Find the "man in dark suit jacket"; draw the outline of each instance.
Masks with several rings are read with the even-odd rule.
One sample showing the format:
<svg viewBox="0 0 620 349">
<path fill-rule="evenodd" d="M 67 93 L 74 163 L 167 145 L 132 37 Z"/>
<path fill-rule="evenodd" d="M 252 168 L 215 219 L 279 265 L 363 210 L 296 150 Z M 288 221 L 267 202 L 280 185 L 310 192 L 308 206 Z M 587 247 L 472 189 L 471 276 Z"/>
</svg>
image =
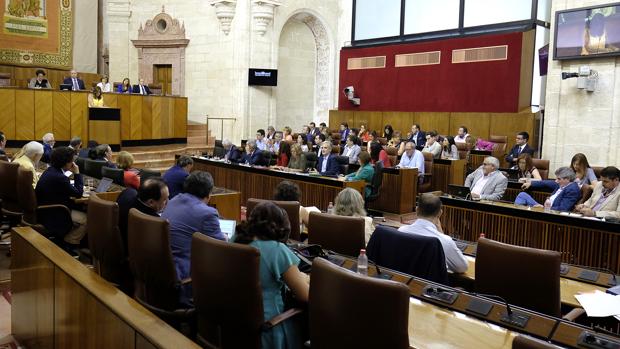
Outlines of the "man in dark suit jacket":
<svg viewBox="0 0 620 349">
<path fill-rule="evenodd" d="M 233 144 L 227 139 L 222 140 L 222 144 L 226 152 L 224 158 L 229 161 L 233 163 L 237 163 L 241 161 L 241 157 L 242 157 L 240 150 Z"/>
<path fill-rule="evenodd" d="M 252 140 L 248 140 L 246 144 L 246 154 L 242 157 L 241 162 L 246 164 L 260 166 L 268 166 L 268 161 L 264 158 L 261 150 L 257 149 L 256 145 L 256 141 Z"/>
<path fill-rule="evenodd" d="M 522 131 L 517 134 L 516 139 L 516 143 L 505 158 L 505 159 L 509 164 L 511 166 L 515 166 L 519 155 L 525 153 L 530 154 L 533 158 L 534 151 L 527 143 L 529 139 L 529 135 L 528 132 Z"/>
<path fill-rule="evenodd" d="M 321 175 L 328 176 L 337 176 L 339 172 L 340 167 L 336 160 L 336 154 L 331 154 L 332 148 L 331 142 L 326 141 L 321 144 L 321 155 L 318 160 L 316 169 Z"/>
<path fill-rule="evenodd" d="M 68 78 L 63 79 L 63 84 L 72 86 L 71 90 L 75 91 L 80 90 L 85 90 L 85 88 L 84 81 L 78 77 L 78 75 L 77 71 L 73 70 L 72 70 L 70 74 L 72 75 Z"/>
<path fill-rule="evenodd" d="M 44 148 L 44 152 L 40 161 L 47 163 L 49 163 L 51 158 L 52 151 L 55 143 L 55 139 L 53 134 L 52 133 L 48 133 L 43 136 L 42 141 Z"/>
<path fill-rule="evenodd" d="M 183 191 L 183 187 L 185 180 L 193 168 L 194 163 L 192 158 L 186 155 L 182 155 L 177 159 L 176 164 L 166 171 L 163 177 L 163 181 L 168 185 L 169 193 L 169 198 L 171 199 Z"/>
<path fill-rule="evenodd" d="M 424 147 L 426 143 L 426 136 L 425 132 L 420 129 L 420 125 L 418 124 L 414 124 L 411 128 L 411 134 L 407 141 L 409 141 L 414 143 L 416 148 L 420 151 L 423 150 Z"/>
<path fill-rule="evenodd" d="M 148 95 L 152 94 L 152 93 L 148 87 L 144 82 L 144 79 L 139 79 L 139 83 L 138 85 L 134 85 L 133 88 L 132 93 L 144 95 Z"/>
<path fill-rule="evenodd" d="M 575 173 L 570 167 L 560 167 L 555 172 L 556 180 L 550 180 L 534 181 L 523 184 L 522 189 L 530 188 L 537 189 L 543 188 L 554 189 L 550 197 L 552 210 L 566 212 L 570 212 L 581 197 L 581 191 L 579 186 L 575 181 Z M 529 194 L 521 191 L 515 200 L 515 204 L 538 207 L 543 206 L 534 200 Z"/>
</svg>

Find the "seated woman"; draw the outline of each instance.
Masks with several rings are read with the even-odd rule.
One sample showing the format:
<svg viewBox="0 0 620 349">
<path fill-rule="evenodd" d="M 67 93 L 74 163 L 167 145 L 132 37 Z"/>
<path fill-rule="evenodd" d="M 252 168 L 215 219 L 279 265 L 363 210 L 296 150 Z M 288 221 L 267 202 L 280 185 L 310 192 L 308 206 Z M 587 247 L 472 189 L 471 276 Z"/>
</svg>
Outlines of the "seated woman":
<svg viewBox="0 0 620 349">
<path fill-rule="evenodd" d="M 101 91 L 105 93 L 107 93 L 112 92 L 112 88 L 110 83 L 109 82 L 108 77 L 107 75 L 103 75 L 100 81 L 96 86 L 100 87 Z"/>
<path fill-rule="evenodd" d="M 128 78 L 124 78 L 121 84 L 121 85 L 118 86 L 117 91 L 119 93 L 132 93 L 133 88 L 130 82 L 130 79 Z"/>
<path fill-rule="evenodd" d="M 362 141 L 363 142 L 367 142 L 369 141 L 371 137 L 370 132 L 369 132 L 364 124 L 361 124 L 359 130 L 358 136 Z"/>
<path fill-rule="evenodd" d="M 388 142 L 388 147 L 393 147 L 397 149 L 398 151 L 398 156 L 402 156 L 402 154 L 404 151 L 405 143 L 407 142 L 403 142 L 401 136 L 401 132 L 399 131 L 395 131 L 392 137 Z"/>
<path fill-rule="evenodd" d="M 140 186 L 140 178 L 138 175 L 138 170 L 133 168 L 134 158 L 129 152 L 125 151 L 120 151 L 117 156 L 117 164 L 119 168 L 124 170 L 124 182 L 126 187 L 130 187 L 138 190 Z"/>
<path fill-rule="evenodd" d="M 341 178 L 348 180 L 364 180 L 367 185 L 365 188 L 365 197 L 369 196 L 372 190 L 369 185 L 372 184 L 372 180 L 374 175 L 374 169 L 370 162 L 370 155 L 366 152 L 361 152 L 358 158 L 360 164 L 360 168 L 355 172 Z"/>
<path fill-rule="evenodd" d="M 307 162 L 305 154 L 303 154 L 301 146 L 297 143 L 292 145 L 290 152 L 290 158 L 288 164 L 288 169 L 292 171 L 303 171 L 307 169 Z"/>
<path fill-rule="evenodd" d="M 279 150 L 279 154 L 277 158 L 277 162 L 276 166 L 281 167 L 288 167 L 289 162 L 291 158 L 291 148 L 289 143 L 287 142 L 281 141 L 283 142 L 280 142 Z"/>
<path fill-rule="evenodd" d="M 517 168 L 519 172 L 519 180 L 523 179 L 527 180 L 529 179 L 542 180 L 541 176 L 538 170 L 534 167 L 531 155 L 527 153 L 523 153 L 519 155 L 517 162 Z"/>
<path fill-rule="evenodd" d="M 383 148 L 378 142 L 372 142 L 370 148 L 371 146 L 370 151 L 371 163 L 374 164 L 379 161 L 381 161 L 383 165 L 384 169 L 386 167 L 392 167 L 391 161 L 387 153 Z"/>
<path fill-rule="evenodd" d="M 262 202 L 253 209 L 246 223 L 238 226 L 235 236 L 235 242 L 252 246 L 260 251 L 260 262 L 259 266 L 260 282 L 263 292 L 263 299 L 264 319 L 268 320 L 286 311 L 282 295 L 282 291 L 286 285 L 299 301 L 307 302 L 309 294 L 309 277 L 299 271 L 298 266 L 300 261 L 283 242 L 287 241 L 290 231 L 290 222 L 285 211 L 271 202 Z M 301 338 L 293 321 L 288 320 L 269 330 L 262 332 L 262 348 L 289 348 L 300 347 Z"/>
<path fill-rule="evenodd" d="M 442 151 L 441 158 L 444 159 L 450 159 L 457 160 L 459 159 L 459 155 L 457 147 L 455 144 L 454 137 L 450 136 L 447 136 L 447 137 L 443 139 L 442 146 Z"/>
<path fill-rule="evenodd" d="M 361 195 L 357 190 L 350 188 L 345 188 L 337 195 L 335 199 L 334 214 L 341 216 L 360 217 L 364 218 L 365 224 L 365 243 L 367 244 L 371 236 L 375 229 L 372 218 L 367 216 L 364 207 L 364 200 Z"/>
<path fill-rule="evenodd" d="M 91 94 L 89 94 L 88 99 L 88 106 L 91 108 L 98 108 L 105 107 L 101 88 L 99 86 L 95 86 L 93 89 Z"/>
<path fill-rule="evenodd" d="M 388 124 L 384 127 L 384 131 L 383 136 L 389 142 L 392 138 L 394 134 L 394 131 L 391 125 L 389 124 Z"/>
<path fill-rule="evenodd" d="M 583 186 L 584 184 L 594 186 L 598 181 L 596 176 L 593 170 L 590 166 L 586 157 L 583 153 L 578 153 L 573 156 L 571 163 L 571 168 L 575 172 L 576 176 L 575 182 L 579 185 L 579 187 Z"/>
<path fill-rule="evenodd" d="M 15 156 L 13 162 L 18 163 L 20 167 L 33 173 L 33 188 L 37 188 L 36 187 L 39 177 L 36 171 L 37 166 L 38 168 L 38 163 L 43 155 L 43 146 L 40 142 L 31 141 L 24 146 Z"/>
<path fill-rule="evenodd" d="M 283 140 L 288 141 L 293 141 L 292 133 L 292 129 L 288 126 L 287 126 L 283 128 L 283 133 L 282 131 L 283 136 Z"/>
<path fill-rule="evenodd" d="M 36 71 L 36 77 L 33 78 L 29 81 L 28 88 L 35 89 L 52 89 L 51 84 L 48 79 L 45 78 L 45 74 L 46 75 L 44 70 L 40 69 Z"/>
<path fill-rule="evenodd" d="M 298 134 L 297 139 L 297 144 L 302 148 L 300 149 L 304 152 L 308 152 L 309 150 L 307 143 L 307 140 L 305 134 Z"/>
</svg>

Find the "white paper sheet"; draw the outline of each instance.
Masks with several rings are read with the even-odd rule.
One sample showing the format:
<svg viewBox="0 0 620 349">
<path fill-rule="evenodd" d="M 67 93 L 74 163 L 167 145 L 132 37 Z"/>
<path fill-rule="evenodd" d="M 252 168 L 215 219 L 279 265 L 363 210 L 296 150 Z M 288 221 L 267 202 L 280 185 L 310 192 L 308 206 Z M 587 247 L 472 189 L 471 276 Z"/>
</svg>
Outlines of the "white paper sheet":
<svg viewBox="0 0 620 349">
<path fill-rule="evenodd" d="M 595 292 L 575 295 L 575 297 L 579 302 L 586 312 L 589 317 L 603 317 L 620 315 L 620 296 L 616 296 L 596 290 Z"/>
</svg>

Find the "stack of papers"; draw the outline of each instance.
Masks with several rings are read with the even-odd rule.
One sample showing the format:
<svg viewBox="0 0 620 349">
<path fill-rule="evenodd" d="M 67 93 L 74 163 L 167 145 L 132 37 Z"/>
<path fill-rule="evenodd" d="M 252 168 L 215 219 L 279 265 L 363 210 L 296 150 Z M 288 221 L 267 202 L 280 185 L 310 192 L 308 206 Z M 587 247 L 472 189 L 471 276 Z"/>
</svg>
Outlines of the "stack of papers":
<svg viewBox="0 0 620 349">
<path fill-rule="evenodd" d="M 575 297 L 586 312 L 589 317 L 604 317 L 613 316 L 620 321 L 620 296 L 616 296 L 597 290 L 592 293 L 586 293 L 575 295 Z"/>
</svg>

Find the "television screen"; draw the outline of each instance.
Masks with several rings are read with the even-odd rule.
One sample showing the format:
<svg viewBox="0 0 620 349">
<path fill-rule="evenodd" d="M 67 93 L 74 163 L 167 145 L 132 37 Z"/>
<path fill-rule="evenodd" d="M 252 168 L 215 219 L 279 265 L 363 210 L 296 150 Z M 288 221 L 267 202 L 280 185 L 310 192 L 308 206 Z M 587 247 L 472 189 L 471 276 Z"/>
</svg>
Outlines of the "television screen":
<svg viewBox="0 0 620 349">
<path fill-rule="evenodd" d="M 267 86 L 277 86 L 277 70 L 271 69 L 257 69 L 249 68 L 249 78 L 248 85 Z"/>
<path fill-rule="evenodd" d="M 556 18 L 554 55 L 554 59 L 559 60 L 563 59 L 586 58 L 601 56 L 607 56 L 620 55 L 620 3 L 561 11 L 556 12 Z"/>
</svg>

